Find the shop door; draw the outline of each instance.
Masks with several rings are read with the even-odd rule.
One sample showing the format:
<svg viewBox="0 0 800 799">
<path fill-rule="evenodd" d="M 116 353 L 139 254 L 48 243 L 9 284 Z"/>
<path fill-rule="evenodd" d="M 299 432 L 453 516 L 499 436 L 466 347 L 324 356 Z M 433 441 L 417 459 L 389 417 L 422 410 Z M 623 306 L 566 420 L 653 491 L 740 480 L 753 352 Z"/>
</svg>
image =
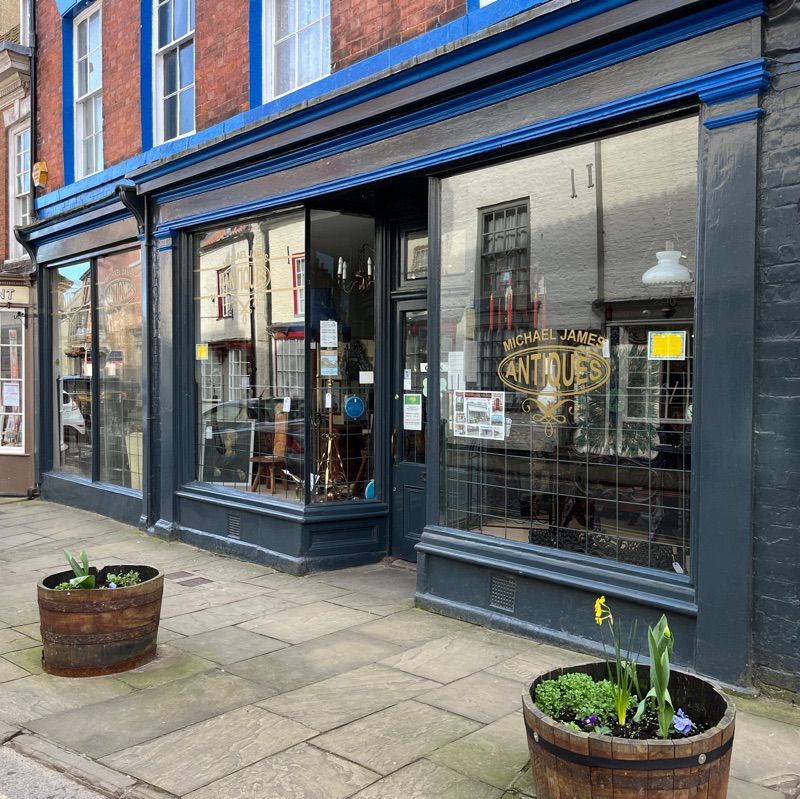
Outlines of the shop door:
<svg viewBox="0 0 800 799">
<path fill-rule="evenodd" d="M 393 307 L 392 400 L 391 470 L 392 480 L 391 506 L 392 540 L 392 555 L 411 562 L 416 560 L 415 545 L 420 539 L 426 516 L 426 486 L 425 431 L 427 420 L 427 335 L 428 325 L 427 304 L 424 299 L 394 301 Z"/>
</svg>

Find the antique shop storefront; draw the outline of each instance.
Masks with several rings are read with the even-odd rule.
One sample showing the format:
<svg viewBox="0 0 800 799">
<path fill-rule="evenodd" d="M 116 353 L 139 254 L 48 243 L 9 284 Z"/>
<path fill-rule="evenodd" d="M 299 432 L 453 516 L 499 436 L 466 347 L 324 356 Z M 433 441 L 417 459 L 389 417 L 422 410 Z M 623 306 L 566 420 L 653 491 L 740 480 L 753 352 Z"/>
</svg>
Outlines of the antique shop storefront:
<svg viewBox="0 0 800 799">
<path fill-rule="evenodd" d="M 666 610 L 677 633 L 677 661 L 739 686 L 747 682 L 750 551 L 756 169 L 759 92 L 769 83 L 759 48 L 760 7 L 738 1 L 702 4 L 670 15 L 658 4 L 638 4 L 638 20 L 612 9 L 601 15 L 607 38 L 595 43 L 579 23 L 496 33 L 462 62 L 445 55 L 382 78 L 380 93 L 354 90 L 193 151 L 132 171 L 105 205 L 30 228 L 27 240 L 40 266 L 42 495 L 128 519 L 153 531 L 299 573 L 394 558 L 418 561 L 417 604 L 454 616 L 590 648 L 597 645 L 590 603 L 604 592 L 623 615 L 645 621 Z M 414 75 L 414 98 L 403 89 Z"/>
</svg>

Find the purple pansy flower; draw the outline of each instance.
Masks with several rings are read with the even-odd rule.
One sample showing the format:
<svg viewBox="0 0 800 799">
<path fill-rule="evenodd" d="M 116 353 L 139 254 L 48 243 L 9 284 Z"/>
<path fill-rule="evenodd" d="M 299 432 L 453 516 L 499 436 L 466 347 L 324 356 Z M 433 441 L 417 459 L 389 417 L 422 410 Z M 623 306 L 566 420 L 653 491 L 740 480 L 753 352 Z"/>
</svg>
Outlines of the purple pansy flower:
<svg viewBox="0 0 800 799">
<path fill-rule="evenodd" d="M 679 732 L 685 735 L 689 733 L 694 725 L 692 721 L 686 716 L 683 710 L 679 708 L 672 721 L 674 728 Z"/>
<path fill-rule="evenodd" d="M 583 720 L 583 726 L 596 726 L 598 721 L 598 717 L 596 714 L 592 714 Z"/>
</svg>

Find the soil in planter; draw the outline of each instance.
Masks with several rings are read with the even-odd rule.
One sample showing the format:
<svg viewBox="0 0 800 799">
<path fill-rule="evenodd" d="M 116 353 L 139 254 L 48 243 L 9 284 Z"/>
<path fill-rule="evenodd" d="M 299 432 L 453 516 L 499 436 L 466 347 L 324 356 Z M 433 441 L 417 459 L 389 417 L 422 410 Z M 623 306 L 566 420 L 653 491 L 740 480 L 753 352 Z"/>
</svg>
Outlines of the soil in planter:
<svg viewBox="0 0 800 799">
<path fill-rule="evenodd" d="M 657 712 L 653 705 L 648 705 L 639 722 L 630 721 L 624 728 L 615 723 L 608 725 L 611 730 L 609 734 L 617 737 L 640 740 L 649 739 L 655 739 L 659 737 L 659 729 Z M 717 722 L 712 722 L 702 716 L 701 712 L 696 719 L 695 714 L 687 713 L 694 725 L 688 735 L 672 731 L 669 739 L 679 740 L 697 735 L 710 729 Z M 553 716 L 556 720 L 566 724 L 576 720 L 567 712 Z M 580 728 L 584 731 L 591 732 L 592 728 Z"/>
</svg>

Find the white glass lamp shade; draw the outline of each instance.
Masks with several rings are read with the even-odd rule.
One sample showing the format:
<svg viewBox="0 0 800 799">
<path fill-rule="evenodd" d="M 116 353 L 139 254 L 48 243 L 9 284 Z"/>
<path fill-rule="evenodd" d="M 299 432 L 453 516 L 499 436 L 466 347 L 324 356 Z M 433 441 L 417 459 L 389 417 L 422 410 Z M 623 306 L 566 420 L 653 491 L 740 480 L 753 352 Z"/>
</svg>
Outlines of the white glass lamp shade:
<svg viewBox="0 0 800 799">
<path fill-rule="evenodd" d="M 672 249 L 656 252 L 657 264 L 646 270 L 642 277 L 642 283 L 647 286 L 680 285 L 691 283 L 692 277 L 688 268 L 680 263 L 681 251 Z"/>
</svg>

